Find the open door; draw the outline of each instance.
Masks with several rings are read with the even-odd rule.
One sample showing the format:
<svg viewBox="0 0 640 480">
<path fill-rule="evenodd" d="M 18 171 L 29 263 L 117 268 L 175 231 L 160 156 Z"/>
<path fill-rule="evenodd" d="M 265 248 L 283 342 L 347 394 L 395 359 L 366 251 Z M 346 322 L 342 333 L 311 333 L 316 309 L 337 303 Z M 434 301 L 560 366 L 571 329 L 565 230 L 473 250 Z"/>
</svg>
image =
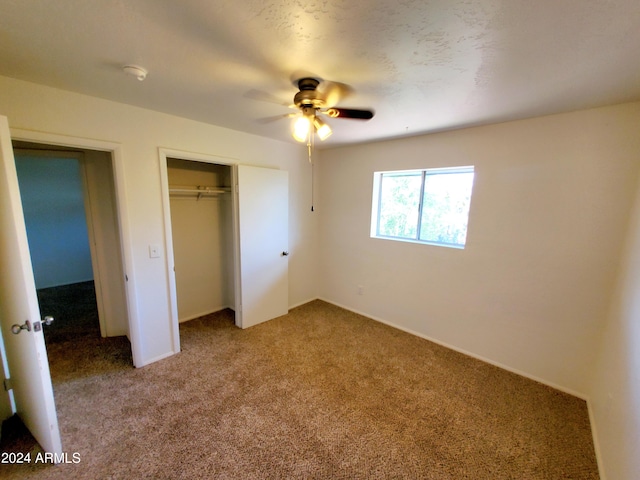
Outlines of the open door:
<svg viewBox="0 0 640 480">
<path fill-rule="evenodd" d="M 0 265 L 0 320 L 12 390 L 17 413 L 44 451 L 62 455 L 62 449 L 48 361 L 30 257 L 7 117 L 0 116 Z"/>
<path fill-rule="evenodd" d="M 238 189 L 241 301 L 241 327 L 246 328 L 288 313 L 288 171 L 238 165 Z"/>
</svg>

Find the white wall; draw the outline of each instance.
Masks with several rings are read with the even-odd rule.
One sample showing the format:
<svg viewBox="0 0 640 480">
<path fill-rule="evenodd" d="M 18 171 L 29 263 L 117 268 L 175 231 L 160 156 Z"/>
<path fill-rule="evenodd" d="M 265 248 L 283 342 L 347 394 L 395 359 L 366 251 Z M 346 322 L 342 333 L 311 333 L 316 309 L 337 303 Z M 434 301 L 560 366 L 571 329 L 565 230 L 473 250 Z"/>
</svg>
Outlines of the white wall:
<svg viewBox="0 0 640 480">
<path fill-rule="evenodd" d="M 620 263 L 620 272 L 609 318 L 603 333 L 603 339 L 598 363 L 590 393 L 590 406 L 592 417 L 592 424 L 596 433 L 603 477 L 612 480 L 630 480 L 638 478 L 640 470 L 640 396 L 640 185 L 631 220 L 625 252 Z M 640 156 L 640 150 L 636 150 L 636 155 Z"/>
<path fill-rule="evenodd" d="M 613 289 L 616 266 L 637 184 L 640 146 L 640 103 L 630 104 L 397 140 L 324 150 L 319 161 L 320 271 L 320 296 L 327 300 L 435 340 L 575 394 L 586 396 L 599 336 Z M 456 166 L 474 165 L 476 171 L 466 248 L 462 250 L 369 238 L 373 171 Z M 358 284 L 364 286 L 364 295 L 357 294 Z"/>
<path fill-rule="evenodd" d="M 169 312 L 167 265 L 162 258 L 166 252 L 161 195 L 158 147 L 232 158 L 240 163 L 288 170 L 290 179 L 289 238 L 290 251 L 289 296 L 291 306 L 316 298 L 315 215 L 308 210 L 311 186 L 310 171 L 304 147 L 246 134 L 173 116 L 4 77 L 0 77 L 0 114 L 6 115 L 12 128 L 120 143 L 125 175 L 129 235 L 132 241 L 130 248 L 132 271 L 127 273 L 135 283 L 133 304 L 143 338 L 142 357 L 145 363 L 162 357 L 172 350 L 173 343 Z M 148 246 L 156 243 L 164 247 L 161 258 L 149 258 Z"/>
</svg>

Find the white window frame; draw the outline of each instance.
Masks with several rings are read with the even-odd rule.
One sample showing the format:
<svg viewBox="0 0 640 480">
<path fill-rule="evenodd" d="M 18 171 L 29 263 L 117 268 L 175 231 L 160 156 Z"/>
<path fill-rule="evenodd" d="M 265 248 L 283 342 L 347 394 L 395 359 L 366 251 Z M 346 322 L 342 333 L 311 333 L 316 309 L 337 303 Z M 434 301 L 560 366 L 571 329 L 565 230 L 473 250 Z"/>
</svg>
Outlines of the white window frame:
<svg viewBox="0 0 640 480">
<path fill-rule="evenodd" d="M 467 233 L 464 244 L 457 244 L 424 240 L 419 239 L 421 229 L 425 182 L 425 178 L 429 175 L 470 173 L 476 174 L 474 166 L 462 166 L 458 167 L 452 167 L 421 169 L 384 171 L 374 172 L 370 236 L 377 239 L 432 245 L 460 249 L 464 249 L 466 245 L 466 239 L 468 235 L 468 220 L 467 223 Z M 386 174 L 391 174 L 400 176 L 413 175 L 421 175 L 421 184 L 419 197 L 418 216 L 416 228 L 416 238 L 383 235 L 379 233 L 379 217 L 381 209 L 381 200 L 382 177 Z M 472 187 L 471 196 L 473 192 L 473 185 Z"/>
</svg>

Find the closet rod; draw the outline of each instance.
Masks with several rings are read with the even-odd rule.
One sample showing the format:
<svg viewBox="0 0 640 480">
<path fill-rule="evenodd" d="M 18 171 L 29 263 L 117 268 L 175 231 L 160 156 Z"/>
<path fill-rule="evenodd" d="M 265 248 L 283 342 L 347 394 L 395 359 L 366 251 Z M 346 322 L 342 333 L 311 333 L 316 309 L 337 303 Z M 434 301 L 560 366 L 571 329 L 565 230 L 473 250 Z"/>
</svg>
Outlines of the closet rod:
<svg viewBox="0 0 640 480">
<path fill-rule="evenodd" d="M 214 195 L 218 194 L 222 194 L 230 192 L 230 188 L 210 188 L 204 189 L 182 188 L 170 188 L 169 191 L 170 194 L 194 194 L 201 195 L 214 194 Z"/>
<path fill-rule="evenodd" d="M 211 197 L 230 192 L 231 191 L 230 187 L 222 187 L 200 186 L 195 187 L 179 186 L 169 186 L 169 194 L 178 196 L 191 195 L 197 196 L 198 200 L 204 196 Z"/>
</svg>

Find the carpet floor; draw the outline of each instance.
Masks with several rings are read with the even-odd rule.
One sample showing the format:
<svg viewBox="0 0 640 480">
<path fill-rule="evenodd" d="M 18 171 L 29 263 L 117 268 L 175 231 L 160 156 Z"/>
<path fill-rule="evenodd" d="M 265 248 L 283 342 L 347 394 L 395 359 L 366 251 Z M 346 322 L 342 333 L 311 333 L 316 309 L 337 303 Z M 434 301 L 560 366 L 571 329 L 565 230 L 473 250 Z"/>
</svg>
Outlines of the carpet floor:
<svg viewBox="0 0 640 480">
<path fill-rule="evenodd" d="M 234 326 L 232 311 L 224 310 L 180 325 L 182 353 L 140 369 L 132 368 L 130 345 L 125 338 L 103 339 L 93 335 L 47 343 L 64 450 L 70 463 L 60 464 L 1 465 L 0 477 L 20 479 L 548 479 L 599 479 L 586 405 L 584 401 L 329 304 L 315 300 L 269 322 L 242 331 Z M 15 423 L 2 431 L 3 451 L 39 452 L 39 447 L 21 435 Z"/>
</svg>

